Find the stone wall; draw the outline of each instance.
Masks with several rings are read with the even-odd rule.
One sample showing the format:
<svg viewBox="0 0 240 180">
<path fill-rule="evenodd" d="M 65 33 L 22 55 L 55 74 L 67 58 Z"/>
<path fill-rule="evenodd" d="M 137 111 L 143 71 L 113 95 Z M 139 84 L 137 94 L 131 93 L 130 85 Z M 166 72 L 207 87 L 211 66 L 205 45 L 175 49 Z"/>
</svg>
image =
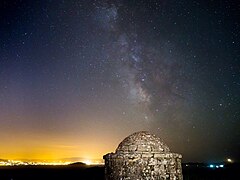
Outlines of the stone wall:
<svg viewBox="0 0 240 180">
<path fill-rule="evenodd" d="M 105 161 L 105 179 L 108 180 L 183 180 L 182 173 L 181 161 L 182 155 L 175 153 L 170 153 L 169 147 L 161 141 L 161 139 L 147 132 L 138 132 L 129 136 L 122 141 L 119 145 L 115 152 L 107 154 L 103 157 Z"/>
<path fill-rule="evenodd" d="M 112 154 L 108 154 L 104 156 L 105 162 L 105 179 L 108 180 L 138 180 L 136 179 L 143 180 L 182 180 L 181 161 L 181 155 L 171 153 L 167 154 L 163 154 L 141 153 L 143 154 L 134 155 L 130 156 L 125 154 L 119 155 Z"/>
</svg>

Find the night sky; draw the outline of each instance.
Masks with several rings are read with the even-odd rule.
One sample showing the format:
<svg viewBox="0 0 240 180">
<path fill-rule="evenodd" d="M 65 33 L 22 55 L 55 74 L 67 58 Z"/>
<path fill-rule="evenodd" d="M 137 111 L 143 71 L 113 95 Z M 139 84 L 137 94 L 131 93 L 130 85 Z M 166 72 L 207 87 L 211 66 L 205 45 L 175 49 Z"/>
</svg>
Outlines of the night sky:
<svg viewBox="0 0 240 180">
<path fill-rule="evenodd" d="M 90 1 L 78 0 L 17 0 L 13 1 L 3 0 L 0 4 L 0 158 L 11 159 L 57 159 L 79 157 L 87 159 L 101 159 L 104 154 L 114 151 L 122 139 L 136 131 L 147 130 L 161 137 L 165 143 L 169 145 L 171 152 L 183 153 L 183 161 L 198 161 L 202 162 L 223 161 L 227 158 L 231 158 L 236 161 L 240 161 L 240 19 L 240 3 L 235 0 L 213 0 L 209 1 L 193 0 L 118 0 L 114 1 L 100 0 Z"/>
</svg>

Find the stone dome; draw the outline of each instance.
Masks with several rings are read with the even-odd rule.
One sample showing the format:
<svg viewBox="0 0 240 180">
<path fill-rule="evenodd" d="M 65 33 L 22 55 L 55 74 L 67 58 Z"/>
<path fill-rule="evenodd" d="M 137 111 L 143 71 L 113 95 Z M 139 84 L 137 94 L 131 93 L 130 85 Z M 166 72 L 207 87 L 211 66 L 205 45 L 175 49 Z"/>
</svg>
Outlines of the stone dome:
<svg viewBox="0 0 240 180">
<path fill-rule="evenodd" d="M 119 145 L 116 150 L 116 152 L 117 154 L 122 153 L 142 153 L 146 152 L 161 153 L 169 153 L 170 151 L 169 147 L 162 142 L 160 138 L 146 131 L 141 131 L 132 134 L 124 139 Z"/>
</svg>

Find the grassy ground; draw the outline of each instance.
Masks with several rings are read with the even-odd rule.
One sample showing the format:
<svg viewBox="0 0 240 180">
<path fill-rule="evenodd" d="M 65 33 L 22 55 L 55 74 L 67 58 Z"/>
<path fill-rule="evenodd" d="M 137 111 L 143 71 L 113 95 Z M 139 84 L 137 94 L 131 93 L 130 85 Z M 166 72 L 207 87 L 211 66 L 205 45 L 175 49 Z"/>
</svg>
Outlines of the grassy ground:
<svg viewBox="0 0 240 180">
<path fill-rule="evenodd" d="M 94 166 L 31 166 L 27 167 L 23 166 L 21 167 L 0 167 L 0 180 L 104 180 L 104 167 L 98 166 L 100 167 Z M 198 168 L 183 168 L 183 172 L 184 180 L 223 180 L 240 179 L 240 170 L 239 166 L 233 166 L 220 169 Z"/>
<path fill-rule="evenodd" d="M 240 176 L 239 172 L 240 170 L 240 166 L 228 166 L 228 167 L 216 169 L 204 168 L 183 168 L 183 172 L 184 180 L 240 180 Z"/>
<path fill-rule="evenodd" d="M 80 166 L 33 166 L 25 167 L 27 166 L 23 166 L 21 167 L 0 167 L 0 180 L 76 180 L 86 180 L 103 180 L 104 178 L 104 168 L 102 167 Z"/>
</svg>

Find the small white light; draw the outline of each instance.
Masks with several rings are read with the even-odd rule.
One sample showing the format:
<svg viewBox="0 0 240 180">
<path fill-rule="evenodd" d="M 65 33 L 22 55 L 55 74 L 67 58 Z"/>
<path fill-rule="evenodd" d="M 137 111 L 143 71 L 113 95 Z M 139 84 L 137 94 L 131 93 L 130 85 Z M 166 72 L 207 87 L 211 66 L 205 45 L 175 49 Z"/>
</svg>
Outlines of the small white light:
<svg viewBox="0 0 240 180">
<path fill-rule="evenodd" d="M 213 166 L 212 164 L 208 167 L 213 168 L 214 168 L 214 164 Z"/>
</svg>

